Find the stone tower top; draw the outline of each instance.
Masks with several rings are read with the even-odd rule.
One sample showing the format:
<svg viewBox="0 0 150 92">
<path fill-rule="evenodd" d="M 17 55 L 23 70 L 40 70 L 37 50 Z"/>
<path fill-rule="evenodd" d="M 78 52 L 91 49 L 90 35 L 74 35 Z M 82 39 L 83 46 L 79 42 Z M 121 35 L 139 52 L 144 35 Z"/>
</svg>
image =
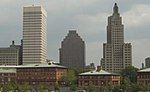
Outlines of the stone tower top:
<svg viewBox="0 0 150 92">
<path fill-rule="evenodd" d="M 113 8 L 113 12 L 114 14 L 118 14 L 118 7 L 116 2 Z"/>
</svg>

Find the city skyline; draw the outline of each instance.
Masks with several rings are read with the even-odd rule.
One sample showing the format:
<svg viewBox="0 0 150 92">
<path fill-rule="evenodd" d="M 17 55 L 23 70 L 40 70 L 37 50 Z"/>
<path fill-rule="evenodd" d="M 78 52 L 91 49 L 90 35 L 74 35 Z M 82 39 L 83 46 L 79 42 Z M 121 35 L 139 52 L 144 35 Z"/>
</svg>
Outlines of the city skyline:
<svg viewBox="0 0 150 92">
<path fill-rule="evenodd" d="M 53 59 L 53 60 L 58 62 L 59 60 L 59 53 L 60 43 L 65 35 L 66 35 L 68 30 L 73 29 L 77 29 L 79 34 L 81 34 L 82 38 L 85 40 L 86 44 L 86 50 L 87 54 L 86 59 L 86 63 L 88 64 L 92 62 L 96 63 L 96 65 L 100 63 L 100 60 L 102 56 L 102 45 L 105 40 L 106 42 L 106 32 L 107 18 L 112 12 L 112 6 L 113 6 L 115 2 L 113 1 L 105 0 L 101 1 L 97 0 L 87 1 L 68 1 L 68 3 L 66 3 L 62 1 L 56 1 L 50 0 L 52 1 L 47 1 L 46 8 L 48 12 L 48 55 L 49 59 Z M 125 26 L 125 41 L 127 42 L 131 42 L 133 46 L 133 65 L 140 67 L 141 67 L 141 63 L 145 61 L 143 60 L 150 55 L 149 48 L 150 44 L 148 43 L 149 41 L 149 31 L 150 27 L 148 25 L 150 22 L 148 19 L 150 18 L 150 8 L 149 10 L 150 1 L 146 1 L 135 0 L 131 1 L 127 1 L 117 2 L 119 7 L 120 7 L 121 16 L 123 17 L 123 21 Z M 1 34 L 0 47 L 4 47 L 8 45 L 13 40 L 17 41 L 17 43 L 19 43 L 21 38 L 22 38 L 22 23 L 21 16 L 22 12 L 20 8 L 24 5 L 28 5 L 28 4 L 34 3 L 28 0 L 27 0 L 23 2 L 19 2 L 19 0 L 2 0 L 0 8 L 1 7 L 5 7 L 5 9 L 3 8 L 1 10 L 2 13 L 0 15 L 1 16 L 0 27 L 2 31 L 0 33 Z M 76 6 L 73 8 L 68 8 L 72 6 L 72 5 Z M 60 4 L 60 7 L 56 7 L 59 5 Z M 83 2 L 85 4 L 82 6 Z M 106 4 L 105 6 L 102 4 Z M 2 39 L 6 39 L 5 41 Z M 59 3 L 64 4 L 62 5 Z"/>
</svg>

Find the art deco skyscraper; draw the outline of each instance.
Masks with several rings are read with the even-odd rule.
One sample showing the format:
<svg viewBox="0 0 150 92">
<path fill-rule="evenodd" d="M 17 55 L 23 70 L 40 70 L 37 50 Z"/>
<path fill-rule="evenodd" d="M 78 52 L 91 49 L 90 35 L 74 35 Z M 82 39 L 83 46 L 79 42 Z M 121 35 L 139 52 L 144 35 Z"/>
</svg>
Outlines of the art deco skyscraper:
<svg viewBox="0 0 150 92">
<path fill-rule="evenodd" d="M 47 26 L 46 19 L 47 15 L 46 12 L 42 6 L 38 6 L 32 5 L 34 6 L 29 6 L 23 7 L 23 64 L 39 63 L 46 62 L 47 56 L 47 35 L 46 37 L 47 31 Z"/>
<path fill-rule="evenodd" d="M 132 64 L 132 48 L 131 43 L 124 43 L 124 25 L 122 23 L 122 19 L 118 11 L 118 7 L 116 3 L 115 4 L 113 8 L 113 12 L 112 16 L 108 17 L 107 35 L 107 43 L 104 43 L 103 46 L 103 57 L 101 61 L 102 68 L 105 70 L 112 72 L 119 72 L 126 67 L 131 66 Z"/>
<path fill-rule="evenodd" d="M 59 49 L 60 51 L 60 64 L 64 66 L 67 66 L 69 68 L 79 69 L 83 69 L 85 66 L 85 44 L 81 37 L 77 34 L 75 30 L 70 30 L 68 34 L 61 43 L 61 48 Z"/>
</svg>

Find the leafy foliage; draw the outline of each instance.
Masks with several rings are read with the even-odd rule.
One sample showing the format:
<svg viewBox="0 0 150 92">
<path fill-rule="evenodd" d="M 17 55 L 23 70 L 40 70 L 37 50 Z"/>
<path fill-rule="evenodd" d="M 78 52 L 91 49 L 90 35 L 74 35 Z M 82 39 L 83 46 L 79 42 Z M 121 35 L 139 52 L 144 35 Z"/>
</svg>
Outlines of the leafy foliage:
<svg viewBox="0 0 150 92">
<path fill-rule="evenodd" d="M 123 83 L 124 81 L 125 78 L 129 79 L 130 82 L 135 83 L 137 82 L 137 71 L 138 69 L 133 66 L 128 66 L 130 67 L 127 67 L 121 71 L 121 75 L 123 78 Z"/>
<path fill-rule="evenodd" d="M 77 82 L 77 77 L 75 71 L 76 70 L 70 69 L 69 69 L 67 73 L 67 76 L 63 76 L 61 79 L 62 83 L 63 81 L 66 86 L 75 85 Z"/>
<path fill-rule="evenodd" d="M 96 88 L 95 89 L 95 84 L 94 86 L 92 82 L 91 81 L 87 87 L 88 92 L 94 92 Z"/>
</svg>

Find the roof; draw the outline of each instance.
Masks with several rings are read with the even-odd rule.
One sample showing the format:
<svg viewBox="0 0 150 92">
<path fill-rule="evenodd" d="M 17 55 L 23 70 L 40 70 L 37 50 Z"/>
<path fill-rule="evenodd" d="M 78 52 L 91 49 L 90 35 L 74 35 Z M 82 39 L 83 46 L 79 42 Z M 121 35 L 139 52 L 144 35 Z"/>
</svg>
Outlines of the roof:
<svg viewBox="0 0 150 92">
<path fill-rule="evenodd" d="M 45 16 L 47 17 L 47 13 L 43 6 L 42 5 L 38 5 L 32 4 L 34 5 L 27 5 L 22 8 L 24 8 L 24 12 L 27 12 L 25 11 L 30 12 L 32 12 L 35 11 L 33 12 L 38 11 L 42 11 Z"/>
<path fill-rule="evenodd" d="M 0 73 L 16 73 L 16 69 L 0 69 Z"/>
<path fill-rule="evenodd" d="M 139 70 L 138 72 L 150 72 L 150 68 L 146 68 L 146 69 Z"/>
<path fill-rule="evenodd" d="M 79 74 L 80 75 L 88 75 L 86 76 L 91 75 L 119 75 L 119 74 L 107 72 L 108 71 L 101 70 L 99 71 L 95 70 L 93 71 L 87 72 Z"/>
<path fill-rule="evenodd" d="M 57 68 L 67 68 L 67 67 L 59 65 L 51 64 L 44 63 L 42 64 L 29 64 L 23 65 L 13 66 L 9 66 L 5 65 L 7 66 L 4 65 L 0 66 L 0 68 L 39 68 L 44 67 Z"/>
</svg>

